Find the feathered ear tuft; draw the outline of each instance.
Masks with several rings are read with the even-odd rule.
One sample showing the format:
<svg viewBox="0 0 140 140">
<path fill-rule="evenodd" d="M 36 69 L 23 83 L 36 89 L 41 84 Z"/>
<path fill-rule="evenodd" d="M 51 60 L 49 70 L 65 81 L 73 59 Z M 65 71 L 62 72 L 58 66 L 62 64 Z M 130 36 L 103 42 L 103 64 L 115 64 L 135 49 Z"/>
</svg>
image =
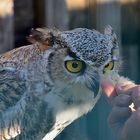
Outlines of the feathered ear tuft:
<svg viewBox="0 0 140 140">
<path fill-rule="evenodd" d="M 111 35 L 112 36 L 114 32 L 113 28 L 109 25 L 108 25 L 105 27 L 104 34 Z"/>
<path fill-rule="evenodd" d="M 53 37 L 54 39 L 53 33 L 49 30 L 41 28 L 36 28 L 38 29 L 33 29 L 31 30 L 31 34 L 30 34 L 28 38 L 27 36 L 28 41 L 32 43 L 39 43 L 39 46 L 40 50 L 44 51 L 48 49 L 53 46 L 54 42 L 54 41 Z"/>
<path fill-rule="evenodd" d="M 108 25 L 105 27 L 104 34 L 112 36 L 112 40 L 114 44 L 117 44 L 117 37 L 113 29 L 110 25 Z"/>
</svg>

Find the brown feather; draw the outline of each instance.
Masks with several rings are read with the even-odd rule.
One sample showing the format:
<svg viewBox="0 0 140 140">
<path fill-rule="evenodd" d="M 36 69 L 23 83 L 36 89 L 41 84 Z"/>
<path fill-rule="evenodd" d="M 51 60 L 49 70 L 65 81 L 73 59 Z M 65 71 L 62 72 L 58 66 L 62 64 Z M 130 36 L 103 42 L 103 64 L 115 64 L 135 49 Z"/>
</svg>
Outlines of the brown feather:
<svg viewBox="0 0 140 140">
<path fill-rule="evenodd" d="M 43 29 L 38 28 L 36 29 L 32 29 L 31 32 L 31 36 L 30 34 L 28 38 L 27 36 L 28 41 L 32 43 L 39 43 L 39 45 L 38 45 L 40 50 L 43 51 L 48 50 L 53 44 L 53 34 L 51 32 L 47 32 L 46 34 L 41 30 Z"/>
</svg>

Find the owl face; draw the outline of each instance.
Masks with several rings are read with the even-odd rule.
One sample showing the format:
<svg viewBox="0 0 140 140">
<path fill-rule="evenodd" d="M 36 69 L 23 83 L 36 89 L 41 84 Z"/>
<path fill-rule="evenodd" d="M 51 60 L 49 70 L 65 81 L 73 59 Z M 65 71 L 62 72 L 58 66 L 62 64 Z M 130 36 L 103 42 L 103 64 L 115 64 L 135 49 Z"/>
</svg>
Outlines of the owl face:
<svg viewBox="0 0 140 140">
<path fill-rule="evenodd" d="M 113 35 L 113 33 L 110 33 L 112 29 L 108 29 L 109 31 L 105 33 L 107 34 L 102 34 L 96 31 L 81 28 L 70 31 L 62 32 L 59 35 L 59 40 L 60 38 L 62 44 L 55 44 L 54 46 L 55 50 L 53 51 L 52 56 L 50 59 L 50 66 L 51 76 L 54 81 L 63 82 L 67 85 L 73 84 L 77 84 L 77 83 L 86 85 L 88 87 L 97 92 L 97 90 L 99 86 L 100 77 L 110 72 L 111 71 L 117 71 L 118 66 L 119 64 L 119 60 L 118 47 L 116 41 L 115 43 L 116 39 Z"/>
<path fill-rule="evenodd" d="M 117 69 L 120 64 L 119 59 L 119 53 L 117 41 L 116 36 L 113 30 L 109 25 L 105 30 L 103 34 L 94 30 L 91 30 L 83 28 L 79 28 L 69 31 L 59 32 L 61 31 L 48 30 L 44 30 L 38 29 L 38 32 L 35 33 L 33 37 L 34 38 L 39 42 L 44 45 L 47 46 L 47 51 L 50 50 L 52 52 L 48 59 L 51 78 L 55 83 L 59 83 L 62 82 L 65 86 L 77 84 L 83 84 L 95 91 L 95 89 L 98 89 L 99 85 L 100 77 L 110 72 L 111 71 L 115 71 L 119 70 Z"/>
</svg>

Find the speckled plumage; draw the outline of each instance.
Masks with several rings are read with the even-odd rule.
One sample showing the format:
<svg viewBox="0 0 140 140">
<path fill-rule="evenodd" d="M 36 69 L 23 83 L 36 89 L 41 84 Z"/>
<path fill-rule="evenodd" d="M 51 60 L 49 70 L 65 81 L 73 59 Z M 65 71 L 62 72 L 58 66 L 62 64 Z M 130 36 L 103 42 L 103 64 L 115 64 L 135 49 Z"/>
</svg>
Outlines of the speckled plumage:
<svg viewBox="0 0 140 140">
<path fill-rule="evenodd" d="M 108 61 L 109 56 L 112 55 L 112 49 L 117 49 L 118 46 L 115 44 L 113 44 L 113 37 L 107 34 L 102 34 L 94 30 L 92 30 L 81 28 L 80 28 L 70 31 L 62 33 L 63 40 L 66 42 L 66 46 L 70 47 L 71 51 L 72 51 L 81 59 L 85 61 L 90 65 L 92 65 L 96 67 L 99 67 L 105 64 L 106 61 Z"/>
<path fill-rule="evenodd" d="M 118 75 L 118 71 L 120 63 L 119 51 L 116 36 L 111 27 L 107 27 L 104 34 L 96 31 L 82 28 L 80 28 L 70 31 L 59 31 L 47 29 L 39 29 L 33 30 L 29 39 L 33 44 L 28 46 L 24 46 L 1 55 L 0 56 L 0 140 L 6 140 L 53 140 L 58 134 L 62 132 L 64 128 L 70 124 L 75 120 L 90 111 L 94 106 L 101 95 L 99 83 L 100 79 L 105 78 L 109 78 L 114 84 L 126 81 L 129 82 L 128 80 Z M 84 69 L 81 73 L 70 73 L 65 67 L 65 62 L 69 61 L 74 60 L 82 61 L 86 67 Z M 114 61 L 114 67 L 106 74 L 104 74 L 104 69 L 108 63 Z"/>
</svg>

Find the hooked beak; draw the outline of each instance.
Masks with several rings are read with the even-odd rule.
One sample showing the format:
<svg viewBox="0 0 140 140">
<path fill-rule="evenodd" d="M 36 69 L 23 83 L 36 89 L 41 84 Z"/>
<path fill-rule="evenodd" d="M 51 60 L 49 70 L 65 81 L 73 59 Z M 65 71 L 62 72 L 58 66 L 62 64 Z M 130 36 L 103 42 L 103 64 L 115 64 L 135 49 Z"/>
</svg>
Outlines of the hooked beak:
<svg viewBox="0 0 140 140">
<path fill-rule="evenodd" d="M 93 79 L 92 77 L 92 82 L 86 84 L 87 88 L 88 88 L 92 91 L 94 92 L 94 97 L 96 97 L 99 91 L 100 85 L 100 77 L 97 73 L 96 75 Z"/>
</svg>

